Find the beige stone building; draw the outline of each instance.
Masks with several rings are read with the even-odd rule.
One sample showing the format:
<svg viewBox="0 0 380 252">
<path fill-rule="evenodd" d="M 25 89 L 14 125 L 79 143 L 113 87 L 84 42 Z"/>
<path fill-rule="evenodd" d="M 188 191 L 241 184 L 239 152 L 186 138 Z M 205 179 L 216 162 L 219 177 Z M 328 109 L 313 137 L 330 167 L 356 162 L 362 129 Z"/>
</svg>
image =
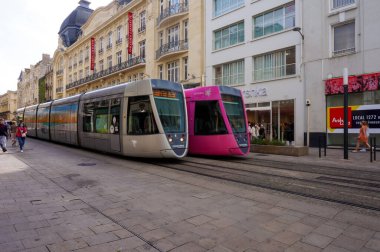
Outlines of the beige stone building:
<svg viewBox="0 0 380 252">
<path fill-rule="evenodd" d="M 131 81 L 147 78 L 159 78 L 179 82 L 188 87 L 203 85 L 204 73 L 204 1 L 173 0 L 169 1 L 165 0 L 152 1 L 148 0 L 124 0 L 112 1 L 108 5 L 92 11 L 89 7 L 89 2 L 81 0 L 77 9 L 70 14 L 61 26 L 59 44 L 53 58 L 53 66 L 54 70 L 53 83 L 54 99 L 73 95 L 92 90 Z M 88 18 L 82 25 L 79 19 L 74 17 Z M 76 26 L 77 31 L 68 28 Z"/>
<path fill-rule="evenodd" d="M 48 68 L 51 64 L 52 60 L 48 54 L 43 54 L 41 59 L 37 64 L 29 66 L 31 67 L 21 71 L 18 81 L 17 96 L 18 105 L 17 103 L 18 108 L 32 105 L 40 103 L 39 94 L 39 82 L 41 78 L 45 76 Z"/>
<path fill-rule="evenodd" d="M 6 91 L 8 92 L 0 96 L 0 118 L 2 118 L 6 120 L 14 120 L 15 118 L 15 113 L 17 109 L 17 91 Z"/>
</svg>

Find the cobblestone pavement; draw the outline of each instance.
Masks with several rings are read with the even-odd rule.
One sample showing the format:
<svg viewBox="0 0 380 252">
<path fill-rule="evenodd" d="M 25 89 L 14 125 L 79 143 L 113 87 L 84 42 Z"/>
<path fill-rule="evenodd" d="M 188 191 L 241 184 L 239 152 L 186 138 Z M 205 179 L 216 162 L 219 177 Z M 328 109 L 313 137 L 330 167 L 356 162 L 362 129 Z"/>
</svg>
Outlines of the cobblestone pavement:
<svg viewBox="0 0 380 252">
<path fill-rule="evenodd" d="M 365 252 L 380 251 L 380 213 L 309 199 L 175 171 L 145 164 L 133 159 L 110 156 L 37 140 L 28 139 L 24 153 L 18 152 L 16 148 L 9 147 L 9 153 L 0 153 L 0 251 L 167 251 L 180 252 L 213 251 L 217 252 L 240 251 L 360 251 Z M 345 161 L 340 157 L 341 150 L 328 150 L 327 157 L 319 159 L 314 149 L 309 156 L 299 158 L 269 155 L 249 155 L 258 158 L 303 163 L 309 163 L 342 167 L 349 166 L 374 170 L 380 169 L 378 162 L 370 163 L 366 153 L 350 153 L 350 161 Z"/>
</svg>

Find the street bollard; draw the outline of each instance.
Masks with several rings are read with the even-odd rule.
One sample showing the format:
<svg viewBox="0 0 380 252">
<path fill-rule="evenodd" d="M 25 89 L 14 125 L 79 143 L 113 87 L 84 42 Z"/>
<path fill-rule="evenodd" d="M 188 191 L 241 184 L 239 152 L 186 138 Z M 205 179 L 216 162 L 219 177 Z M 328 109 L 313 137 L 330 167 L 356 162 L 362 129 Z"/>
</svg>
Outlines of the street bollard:
<svg viewBox="0 0 380 252">
<path fill-rule="evenodd" d="M 372 164 L 373 160 L 373 152 L 372 148 L 373 144 L 373 139 L 371 136 L 370 141 L 370 147 L 371 145 L 370 152 L 370 161 Z"/>
<path fill-rule="evenodd" d="M 374 137 L 374 142 L 372 146 L 371 144 L 371 148 L 373 151 L 374 159 L 376 162 L 376 137 Z"/>
<path fill-rule="evenodd" d="M 319 158 L 321 158 L 321 143 L 322 145 L 321 140 L 321 136 L 319 136 L 318 139 L 319 153 Z"/>
<path fill-rule="evenodd" d="M 327 143 L 327 139 L 325 135 L 324 140 L 324 156 L 326 157 Z"/>
</svg>

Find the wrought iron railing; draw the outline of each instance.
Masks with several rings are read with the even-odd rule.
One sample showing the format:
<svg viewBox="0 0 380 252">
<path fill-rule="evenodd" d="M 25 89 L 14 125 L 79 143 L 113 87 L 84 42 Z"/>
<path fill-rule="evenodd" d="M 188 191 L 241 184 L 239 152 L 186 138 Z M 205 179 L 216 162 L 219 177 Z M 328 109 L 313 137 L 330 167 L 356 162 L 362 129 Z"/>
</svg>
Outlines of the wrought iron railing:
<svg viewBox="0 0 380 252">
<path fill-rule="evenodd" d="M 57 87 L 56 89 L 56 93 L 62 93 L 63 91 L 63 87 Z"/>
<path fill-rule="evenodd" d="M 73 82 L 65 86 L 67 90 L 81 85 L 95 80 L 111 74 L 120 71 L 134 66 L 140 64 L 145 63 L 145 58 L 139 56 L 130 59 L 117 65 L 111 67 L 101 71 L 95 73 Z"/>
<path fill-rule="evenodd" d="M 157 23 L 158 25 L 165 19 L 171 16 L 181 13 L 188 12 L 189 10 L 189 8 L 188 3 L 177 3 L 179 4 L 174 4 L 167 8 L 159 15 L 157 19 Z"/>
<path fill-rule="evenodd" d="M 171 42 L 168 43 L 163 45 L 157 50 L 156 51 L 156 59 L 158 59 L 162 56 L 169 53 L 181 51 L 186 50 L 188 50 L 188 40 L 180 40 Z"/>
</svg>

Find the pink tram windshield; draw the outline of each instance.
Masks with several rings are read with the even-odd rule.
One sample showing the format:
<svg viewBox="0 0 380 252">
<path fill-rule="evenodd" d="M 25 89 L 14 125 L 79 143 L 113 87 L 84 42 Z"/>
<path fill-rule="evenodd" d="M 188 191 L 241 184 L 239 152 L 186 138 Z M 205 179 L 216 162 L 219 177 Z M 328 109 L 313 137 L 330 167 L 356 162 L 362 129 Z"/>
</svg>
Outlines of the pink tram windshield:
<svg viewBox="0 0 380 252">
<path fill-rule="evenodd" d="M 222 86 L 211 86 L 207 87 L 202 87 L 185 90 L 189 122 L 189 154 L 216 155 L 244 155 L 248 152 L 249 148 L 247 120 L 245 110 L 243 99 L 240 90 L 234 88 Z"/>
</svg>

